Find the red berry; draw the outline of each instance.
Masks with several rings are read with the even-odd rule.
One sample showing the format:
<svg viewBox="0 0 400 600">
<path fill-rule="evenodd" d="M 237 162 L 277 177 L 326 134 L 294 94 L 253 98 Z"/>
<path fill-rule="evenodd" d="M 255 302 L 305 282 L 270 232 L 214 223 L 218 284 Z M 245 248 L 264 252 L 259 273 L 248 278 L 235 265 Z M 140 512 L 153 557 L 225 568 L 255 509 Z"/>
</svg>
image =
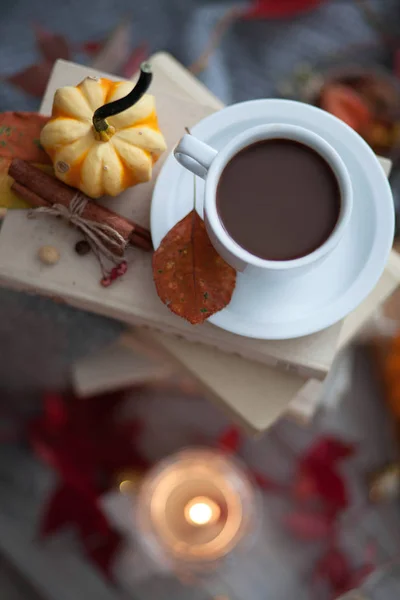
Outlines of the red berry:
<svg viewBox="0 0 400 600">
<path fill-rule="evenodd" d="M 110 275 L 111 282 L 112 281 L 114 281 L 119 275 L 117 267 L 115 267 L 111 270 Z"/>
<path fill-rule="evenodd" d="M 101 285 L 104 287 L 109 287 L 111 285 L 112 281 L 111 277 L 103 277 L 101 280 Z"/>
<path fill-rule="evenodd" d="M 126 261 L 122 261 L 118 266 L 117 268 L 117 272 L 119 276 L 123 276 L 127 271 L 128 266 Z"/>
</svg>

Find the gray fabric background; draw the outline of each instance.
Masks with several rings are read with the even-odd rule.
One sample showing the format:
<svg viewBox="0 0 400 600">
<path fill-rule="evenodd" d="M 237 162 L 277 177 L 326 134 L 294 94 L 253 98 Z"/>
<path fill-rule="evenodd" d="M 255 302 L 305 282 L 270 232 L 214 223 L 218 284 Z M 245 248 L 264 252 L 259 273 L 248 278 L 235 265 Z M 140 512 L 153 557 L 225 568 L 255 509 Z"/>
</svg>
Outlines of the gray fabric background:
<svg viewBox="0 0 400 600">
<path fill-rule="evenodd" d="M 65 34 L 71 42 L 76 43 L 104 38 L 125 14 L 132 15 L 132 46 L 147 39 L 152 52 L 166 49 L 187 65 L 195 60 L 203 49 L 213 24 L 233 3 L 209 0 L 101 0 L 84 2 L 80 0 L 1 0 L 0 39 L 0 75 L 3 79 L 38 60 L 31 23 L 36 22 L 49 29 Z M 351 44 L 366 44 L 366 49 L 354 58 L 369 62 L 388 60 L 387 52 L 379 42 L 375 31 L 365 22 L 354 0 L 327 0 L 326 4 L 313 12 L 294 19 L 237 23 L 228 32 L 201 77 L 205 84 L 226 103 L 276 95 L 280 82 L 288 78 L 300 62 L 314 63 L 327 58 Z M 41 299 L 0 290 L 0 387 L 10 393 L 34 388 L 66 386 L 68 379 L 68 370 L 73 359 L 92 351 L 114 338 L 121 330 L 120 324 Z M 26 95 L 3 80 L 0 89 L 0 110 L 35 110 L 39 101 Z M 369 0 L 388 27 L 400 26 L 400 0 Z M 76 55 L 75 60 L 82 61 L 85 57 Z"/>
</svg>

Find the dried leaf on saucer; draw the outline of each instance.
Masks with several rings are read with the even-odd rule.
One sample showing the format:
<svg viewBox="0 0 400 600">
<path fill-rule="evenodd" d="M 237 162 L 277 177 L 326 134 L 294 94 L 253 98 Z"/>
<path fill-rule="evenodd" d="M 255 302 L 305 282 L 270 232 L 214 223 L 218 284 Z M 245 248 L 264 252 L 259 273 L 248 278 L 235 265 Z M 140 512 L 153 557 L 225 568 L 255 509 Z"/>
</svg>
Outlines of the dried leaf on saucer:
<svg viewBox="0 0 400 600">
<path fill-rule="evenodd" d="M 229 304 L 236 284 L 236 271 L 225 262 L 217 253 L 208 237 L 204 223 L 195 210 L 193 210 L 171 229 L 164 238 L 153 256 L 153 275 L 158 295 L 162 301 L 174 313 L 193 324 L 199 324 Z"/>
<path fill-rule="evenodd" d="M 26 161 L 34 163 L 38 166 L 43 165 L 50 169 L 51 160 L 41 146 L 39 140 L 41 131 L 43 127 L 47 122 L 49 118 L 32 112 L 5 112 L 0 114 L 0 207 L 11 208 L 26 208 L 28 205 L 17 196 L 11 189 L 13 179 L 7 175 L 9 164 L 13 158 L 20 158 Z"/>
</svg>

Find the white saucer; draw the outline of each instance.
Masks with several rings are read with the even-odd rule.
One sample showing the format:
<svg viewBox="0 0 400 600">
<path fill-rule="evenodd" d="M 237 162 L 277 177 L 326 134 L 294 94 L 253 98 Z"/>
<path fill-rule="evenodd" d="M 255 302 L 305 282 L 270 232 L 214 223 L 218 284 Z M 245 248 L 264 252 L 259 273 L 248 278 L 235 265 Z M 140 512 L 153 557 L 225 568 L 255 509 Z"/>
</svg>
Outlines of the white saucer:
<svg viewBox="0 0 400 600">
<path fill-rule="evenodd" d="M 342 319 L 360 304 L 376 284 L 384 269 L 392 244 L 394 232 L 394 210 L 391 190 L 384 172 L 372 150 L 350 127 L 324 111 L 308 105 L 284 100 L 256 100 L 231 106 L 204 119 L 192 129 L 192 134 L 219 150 L 233 137 L 246 129 L 262 124 L 278 122 L 303 126 L 323 136 L 338 152 L 348 168 L 353 183 L 354 205 L 350 225 L 341 242 L 331 255 L 311 272 L 289 282 L 272 284 L 262 271 L 249 269 L 238 275 L 236 289 L 229 305 L 209 319 L 211 323 L 235 334 L 262 339 L 288 339 L 312 334 L 329 326 Z M 166 161 L 156 183 L 151 206 L 151 229 L 154 246 L 156 249 L 166 233 L 193 208 L 193 175 L 180 166 L 171 154 Z M 204 182 L 197 177 L 197 210 L 202 215 Z"/>
</svg>

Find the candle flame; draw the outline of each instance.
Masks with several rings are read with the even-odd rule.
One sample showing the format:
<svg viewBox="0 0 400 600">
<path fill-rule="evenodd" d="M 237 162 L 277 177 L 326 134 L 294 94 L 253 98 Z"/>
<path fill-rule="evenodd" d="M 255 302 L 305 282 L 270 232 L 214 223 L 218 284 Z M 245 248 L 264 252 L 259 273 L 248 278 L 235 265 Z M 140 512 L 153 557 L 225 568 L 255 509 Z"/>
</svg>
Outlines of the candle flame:
<svg viewBox="0 0 400 600">
<path fill-rule="evenodd" d="M 218 520 L 220 515 L 220 507 L 210 499 L 205 497 L 198 497 L 190 501 L 185 508 L 185 516 L 187 521 L 192 525 L 201 526 L 209 524 Z"/>
</svg>

